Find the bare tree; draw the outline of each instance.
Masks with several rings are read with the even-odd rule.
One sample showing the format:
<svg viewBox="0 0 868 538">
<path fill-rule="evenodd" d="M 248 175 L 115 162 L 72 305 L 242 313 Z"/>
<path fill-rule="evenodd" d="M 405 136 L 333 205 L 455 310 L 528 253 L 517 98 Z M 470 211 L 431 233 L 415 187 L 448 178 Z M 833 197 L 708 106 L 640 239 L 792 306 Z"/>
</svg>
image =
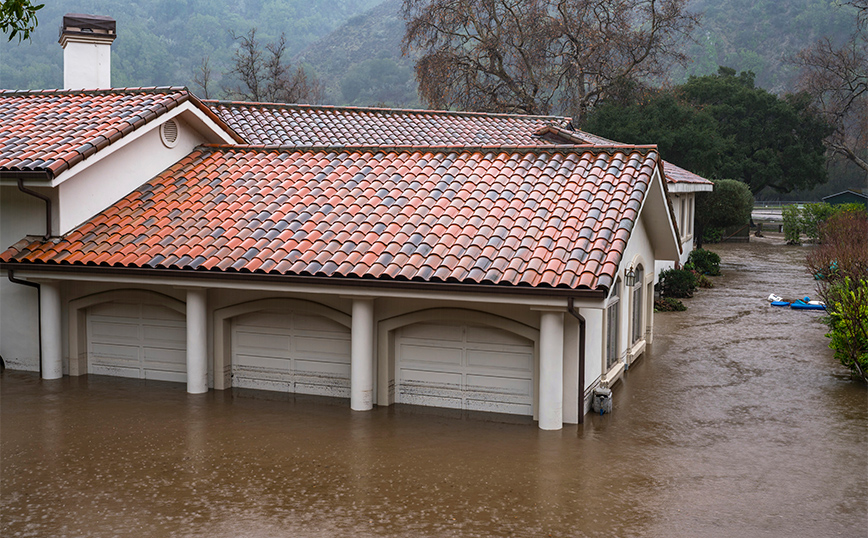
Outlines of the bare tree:
<svg viewBox="0 0 868 538">
<path fill-rule="evenodd" d="M 308 103 L 320 103 L 324 97 L 324 86 L 315 76 L 307 74 L 301 66 L 294 68 L 283 60 L 286 49 L 285 35 L 282 34 L 276 43 L 267 44 L 264 52 L 256 38 L 256 28 L 252 28 L 245 36 L 232 33 L 232 38 L 239 42 L 239 48 L 235 51 L 234 64 L 227 74 L 237 78 L 241 84 L 227 89 L 227 93 L 238 99 L 261 102 Z"/>
<path fill-rule="evenodd" d="M 207 56 L 202 58 L 199 66 L 194 69 L 192 80 L 201 90 L 204 98 L 209 99 L 213 97 L 211 90 L 212 77 L 212 73 L 210 65 L 210 60 Z"/>
<path fill-rule="evenodd" d="M 843 156 L 868 172 L 868 0 L 854 0 L 848 3 L 856 8 L 857 28 L 844 45 L 836 46 L 830 38 L 825 38 L 797 54 L 793 61 L 800 67 L 799 89 L 808 92 L 826 120 L 835 130 L 826 140 L 826 145 L 830 152 Z"/>
<path fill-rule="evenodd" d="M 698 17 L 686 11 L 686 0 L 404 0 L 403 13 L 408 22 L 402 48 L 406 54 L 415 49 L 422 53 L 416 67 L 421 97 L 430 107 L 445 108 L 455 106 L 469 110 L 545 114 L 555 111 L 570 114 L 578 123 L 590 107 L 626 85 L 642 78 L 663 75 L 672 62 L 683 63 L 687 59 L 677 48 L 698 23 Z"/>
</svg>

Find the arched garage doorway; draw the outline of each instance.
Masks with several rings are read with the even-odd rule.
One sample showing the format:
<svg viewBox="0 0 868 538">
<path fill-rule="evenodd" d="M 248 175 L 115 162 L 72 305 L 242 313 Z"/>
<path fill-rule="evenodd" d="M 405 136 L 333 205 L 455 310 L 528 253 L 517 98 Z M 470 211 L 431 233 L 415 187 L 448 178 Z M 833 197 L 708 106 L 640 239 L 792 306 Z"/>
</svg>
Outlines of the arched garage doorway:
<svg viewBox="0 0 868 538">
<path fill-rule="evenodd" d="M 380 341 L 386 340 L 379 357 L 389 360 L 385 379 L 382 363 L 380 382 L 392 387 L 392 402 L 398 403 L 533 416 L 536 402 L 537 356 L 538 331 L 520 323 L 487 313 L 455 309 L 431 309 L 380 322 Z"/>
<path fill-rule="evenodd" d="M 350 396 L 351 346 L 350 316 L 314 302 L 290 299 L 265 299 L 224 308 L 215 312 L 215 370 L 224 372 L 221 386 L 215 379 L 215 388 L 219 389 L 232 387 L 329 396 L 346 398 Z"/>
<path fill-rule="evenodd" d="M 72 300 L 69 305 L 70 375 L 79 375 L 84 373 L 176 382 L 186 382 L 186 329 L 185 304 L 180 300 L 158 293 L 146 290 L 128 289 L 103 292 Z"/>
</svg>

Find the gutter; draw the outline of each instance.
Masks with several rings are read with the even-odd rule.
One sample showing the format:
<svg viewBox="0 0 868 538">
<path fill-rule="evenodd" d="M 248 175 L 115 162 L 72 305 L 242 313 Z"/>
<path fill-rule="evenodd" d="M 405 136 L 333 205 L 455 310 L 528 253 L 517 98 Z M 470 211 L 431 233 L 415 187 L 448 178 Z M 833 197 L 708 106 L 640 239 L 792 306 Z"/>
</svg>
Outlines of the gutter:
<svg viewBox="0 0 868 538">
<path fill-rule="evenodd" d="M 51 236 L 52 226 L 52 203 L 50 197 L 29 189 L 24 186 L 23 181 L 25 180 L 20 175 L 17 179 L 17 185 L 19 190 L 24 193 L 40 199 L 44 201 L 46 205 L 46 231 L 43 237 L 44 240 L 48 240 Z"/>
<path fill-rule="evenodd" d="M 15 278 L 14 275 L 13 269 L 9 268 L 7 274 L 10 282 L 31 287 L 36 288 L 38 296 L 37 301 L 39 322 L 37 327 L 38 331 L 38 349 L 39 375 L 42 379 L 42 345 L 41 322 L 41 286 L 37 283 Z"/>
<path fill-rule="evenodd" d="M 568 307 L 567 311 L 578 320 L 580 328 L 579 337 L 579 377 L 578 381 L 579 387 L 579 395 L 581 407 L 578 418 L 578 424 L 583 424 L 584 420 L 585 388 L 585 356 L 586 322 L 578 313 L 574 305 L 574 296 L 568 297 Z"/>
<path fill-rule="evenodd" d="M 246 272 L 230 272 L 206 270 L 178 269 L 156 269 L 91 265 L 53 264 L 9 262 L 0 262 L 0 269 L 92 274 L 178 278 L 198 278 L 209 280 L 260 282 L 291 284 L 341 286 L 363 288 L 377 288 L 440 292 L 459 292 L 547 297 L 563 297 L 598 300 L 605 298 L 608 292 L 601 290 L 579 290 L 567 288 L 536 288 L 532 287 L 421 281 L 386 280 L 332 276 L 307 276 Z"/>
</svg>

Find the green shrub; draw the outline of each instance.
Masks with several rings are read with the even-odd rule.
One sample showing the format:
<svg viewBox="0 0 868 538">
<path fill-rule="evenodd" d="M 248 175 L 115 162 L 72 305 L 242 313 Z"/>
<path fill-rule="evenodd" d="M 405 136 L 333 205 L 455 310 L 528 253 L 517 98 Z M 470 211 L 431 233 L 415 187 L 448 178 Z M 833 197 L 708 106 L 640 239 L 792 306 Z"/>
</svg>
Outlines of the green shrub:
<svg viewBox="0 0 868 538">
<path fill-rule="evenodd" d="M 654 305 L 655 312 L 685 311 L 687 308 L 680 300 L 670 297 L 663 297 L 663 298 L 655 300 Z"/>
<path fill-rule="evenodd" d="M 714 181 L 714 190 L 710 192 L 701 192 L 696 195 L 695 226 L 699 248 L 705 242 L 719 242 L 723 235 L 723 228 L 730 226 L 741 226 L 749 223 L 754 200 L 749 186 L 741 181 L 723 179 Z"/>
<path fill-rule="evenodd" d="M 695 273 L 697 280 L 697 286 L 700 288 L 713 288 L 713 282 L 706 275 L 696 272 Z"/>
<path fill-rule="evenodd" d="M 702 240 L 703 244 L 706 243 L 720 243 L 723 237 L 723 229 L 719 227 L 712 226 L 707 228 L 703 231 Z"/>
<path fill-rule="evenodd" d="M 829 346 L 835 351 L 835 355 L 843 365 L 849 368 L 852 372 L 863 380 L 868 382 L 868 279 L 863 279 L 856 282 L 847 278 L 831 286 L 828 295 L 832 301 L 828 306 L 829 312 L 828 322 L 831 330 L 827 335 L 831 340 Z"/>
<path fill-rule="evenodd" d="M 720 257 L 717 253 L 699 248 L 690 252 L 687 263 L 685 266 L 686 269 L 693 269 L 699 273 L 705 275 L 716 276 L 720 275 Z"/>
<path fill-rule="evenodd" d="M 835 211 L 832 205 L 824 203 L 818 203 L 814 204 L 806 204 L 801 208 L 800 215 L 800 229 L 811 241 L 818 242 L 820 233 L 819 229 L 821 224 L 827 220 Z"/>
<path fill-rule="evenodd" d="M 786 243 L 794 245 L 800 244 L 801 224 L 801 220 L 799 207 L 795 205 L 788 205 L 782 207 L 783 231 Z"/>
<path fill-rule="evenodd" d="M 830 345 L 838 359 L 864 381 L 868 382 L 868 213 L 861 209 L 857 211 L 843 210 L 837 212 L 819 226 L 819 245 L 814 248 L 807 257 L 806 264 L 810 273 L 816 276 L 819 294 L 827 305 Z"/>
<path fill-rule="evenodd" d="M 670 269 L 661 272 L 659 278 L 658 289 L 662 297 L 687 298 L 692 297 L 697 288 L 698 283 L 696 275 L 691 271 L 684 269 Z"/>
</svg>

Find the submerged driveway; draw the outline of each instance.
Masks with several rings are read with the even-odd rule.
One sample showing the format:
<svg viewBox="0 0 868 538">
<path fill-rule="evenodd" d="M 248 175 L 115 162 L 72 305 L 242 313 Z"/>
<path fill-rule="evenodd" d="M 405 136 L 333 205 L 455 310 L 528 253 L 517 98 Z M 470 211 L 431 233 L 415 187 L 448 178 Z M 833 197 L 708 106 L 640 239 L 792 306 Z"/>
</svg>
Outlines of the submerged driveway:
<svg viewBox="0 0 868 538">
<path fill-rule="evenodd" d="M 0 536 L 206 536 L 210 537 L 321 536 L 770 536 L 863 536 L 868 523 L 868 392 L 834 361 L 816 313 L 771 308 L 764 299 L 772 292 L 790 298 L 814 294 L 813 283 L 800 264 L 807 250 L 783 245 L 781 239 L 753 239 L 753 244 L 711 246 L 722 255 L 724 275 L 690 302 L 688 312 L 657 314 L 654 345 L 614 389 L 614 414 L 587 417 L 585 424 L 554 432 L 540 431 L 530 419 L 402 406 L 354 414 L 345 401 L 240 390 L 189 395 L 184 385 L 94 376 L 41 382 L 35 374 L 6 371 L 0 381 Z"/>
</svg>

